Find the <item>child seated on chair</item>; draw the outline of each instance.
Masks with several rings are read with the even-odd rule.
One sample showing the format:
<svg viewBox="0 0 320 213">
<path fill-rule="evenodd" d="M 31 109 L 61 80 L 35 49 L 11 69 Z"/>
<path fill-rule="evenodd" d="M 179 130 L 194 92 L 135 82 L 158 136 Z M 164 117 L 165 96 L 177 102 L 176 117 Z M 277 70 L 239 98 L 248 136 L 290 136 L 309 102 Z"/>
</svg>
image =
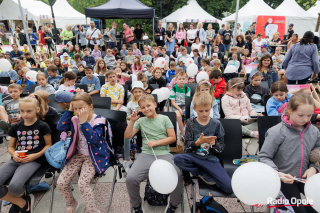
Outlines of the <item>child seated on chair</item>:
<svg viewBox="0 0 320 213">
<path fill-rule="evenodd" d="M 225 81 L 225 80 L 222 75 L 221 71 L 217 69 L 212 69 L 214 70 L 210 73 L 209 80 L 211 83 L 214 89 L 213 88 L 213 92 L 214 98 L 218 101 L 216 102 L 220 103 L 220 95 L 222 95 L 226 92 L 225 91 L 227 84 Z"/>
<path fill-rule="evenodd" d="M 173 125 L 169 118 L 166 116 L 158 114 L 156 112 L 157 103 L 155 101 L 153 96 L 149 94 L 145 94 L 140 97 L 138 103 L 142 112 L 145 117 L 139 118 L 137 111 L 134 111 L 130 117 L 130 121 L 127 127 L 124 135 L 126 139 L 130 139 L 140 131 L 142 136 L 142 152 L 138 156 L 127 175 L 126 180 L 127 191 L 130 197 L 130 202 L 133 207 L 135 212 L 140 213 L 144 212 L 140 195 L 140 183 L 147 179 L 150 166 L 155 160 L 154 152 L 158 159 L 166 160 L 174 166 L 178 174 L 178 184 L 175 190 L 171 193 L 167 208 L 166 213 L 174 213 L 178 206 L 182 201 L 182 188 L 183 184 L 181 172 L 174 164 L 173 157 L 170 153 L 170 149 L 169 144 L 176 142 L 176 137 Z"/>
<path fill-rule="evenodd" d="M 242 123 L 242 134 L 246 136 L 257 138 L 259 137 L 258 131 L 257 120 L 256 116 L 261 116 L 261 114 L 257 114 L 252 108 L 249 99 L 243 91 L 245 87 L 244 83 L 242 78 L 233 78 L 228 82 L 225 95 L 221 98 L 222 108 L 223 112 L 224 110 L 225 118 L 240 119 Z M 254 115 L 254 118 L 250 117 Z"/>
<path fill-rule="evenodd" d="M 97 76 L 93 75 L 94 71 L 93 70 L 93 66 L 86 66 L 85 71 L 86 77 L 83 77 L 80 82 L 80 84 L 86 84 L 88 87 L 88 91 L 89 95 L 99 94 L 101 87 L 99 78 Z"/>
<path fill-rule="evenodd" d="M 185 72 L 181 71 L 176 73 L 176 79 L 177 83 L 173 86 L 170 92 L 170 98 L 172 106 L 172 111 L 176 113 L 178 125 L 179 125 L 179 129 L 182 135 L 186 134 L 185 133 L 183 121 L 183 117 L 185 117 L 185 98 L 187 97 L 191 97 L 191 90 L 189 87 L 185 86 L 185 84 L 187 77 Z"/>
<path fill-rule="evenodd" d="M 35 87 L 35 91 L 41 90 L 45 90 L 46 91 L 50 94 L 54 94 L 56 91 L 53 87 L 52 85 L 48 84 L 48 79 L 47 75 L 43 72 L 38 72 L 37 77 L 37 83 L 40 85 Z"/>
<path fill-rule="evenodd" d="M 111 150 L 106 141 L 106 122 L 105 118 L 95 114 L 93 110 L 93 105 L 91 96 L 87 93 L 83 92 L 77 92 L 72 99 L 69 110 L 65 112 L 59 121 L 57 128 L 58 131 L 71 131 L 71 142 L 66 155 L 66 160 L 67 162 L 62 171 L 57 182 L 57 185 L 61 195 L 66 200 L 67 212 L 76 212 L 79 206 L 78 201 L 74 198 L 70 184 L 73 178 L 81 171 L 78 183 L 79 190 L 85 202 L 87 212 L 97 213 L 100 212 L 97 208 L 93 192 L 90 186 L 90 182 L 96 173 L 101 174 L 107 170 L 109 166 L 109 155 Z"/>
<path fill-rule="evenodd" d="M 267 94 L 268 96 L 268 90 L 263 87 L 260 85 L 263 78 L 262 74 L 259 72 L 258 72 L 252 76 L 251 79 L 250 84 L 245 87 L 244 91 L 250 100 L 251 105 L 254 111 L 261 113 L 264 113 L 265 111 L 264 107 L 266 103 L 264 103 L 264 98 Z"/>
<path fill-rule="evenodd" d="M 10 100 L 4 100 L 4 98 L 2 104 L 0 107 L 0 128 L 4 131 L 5 135 L 9 130 L 11 126 L 12 125 L 20 121 L 21 116 L 19 107 L 20 97 L 22 90 L 21 85 L 13 83 L 8 86 L 8 91 L 12 99 Z"/>
<path fill-rule="evenodd" d="M 57 74 L 57 72 L 58 68 L 54 65 L 50 65 L 47 69 L 48 75 L 48 83 L 52 85 L 55 90 L 57 90 L 59 87 L 60 80 L 63 78 L 62 76 Z"/>
<path fill-rule="evenodd" d="M 9 211 L 10 212 L 16 212 L 31 213 L 33 208 L 34 200 L 34 195 L 25 195 L 25 184 L 30 177 L 38 170 L 45 161 L 44 152 L 52 145 L 50 128 L 47 123 L 41 120 L 44 116 L 44 110 L 42 106 L 42 100 L 38 95 L 34 95 L 23 98 L 20 102 L 19 105 L 21 116 L 23 120 L 13 125 L 9 131 L 9 136 L 11 136 L 8 148 L 8 152 L 12 157 L 10 160 L 0 167 L 0 199 L 13 203 Z M 5 182 L 12 177 L 8 187 L 4 186 Z M 16 152 L 20 150 L 20 154 Z"/>
<path fill-rule="evenodd" d="M 30 72 L 29 68 L 25 67 L 21 69 L 21 74 L 22 76 L 20 80 L 16 82 L 18 83 L 16 84 L 20 84 L 22 88 L 22 90 L 24 94 L 28 94 L 29 93 L 30 85 L 35 84 L 37 83 L 33 82 L 28 79 L 27 79 L 26 75 L 29 70 Z"/>
<path fill-rule="evenodd" d="M 143 83 L 144 89 L 146 93 L 147 94 L 151 94 L 154 89 L 148 82 L 148 78 L 147 77 L 145 74 L 146 73 L 140 72 L 142 73 L 138 73 L 137 76 L 137 81 L 141 81 Z"/>
<path fill-rule="evenodd" d="M 32 95 L 37 95 L 43 100 L 42 102 L 42 106 L 44 110 L 44 116 L 49 115 L 58 115 L 58 113 L 56 109 L 48 105 L 49 103 L 49 98 L 48 98 L 50 94 L 47 91 L 43 90 L 38 90 L 31 94 Z"/>
<path fill-rule="evenodd" d="M 149 84 L 158 84 L 159 86 L 159 88 L 166 87 L 166 79 L 162 76 L 162 72 L 161 68 L 158 67 L 153 70 L 153 78 L 152 76 L 149 80 Z M 159 107 L 160 111 L 162 111 L 164 107 L 166 100 L 165 100 L 160 103 L 159 102 Z"/>
<path fill-rule="evenodd" d="M 267 102 L 266 105 L 267 115 L 270 116 L 280 116 L 284 114 L 287 104 L 292 96 L 292 94 L 288 91 L 286 83 L 282 81 L 278 81 L 274 83 L 273 83 L 270 89 L 272 96 Z"/>
<path fill-rule="evenodd" d="M 209 117 L 214 99 L 210 94 L 203 92 L 194 97 L 194 109 L 197 113 L 199 117 L 187 119 L 186 132 L 184 144 L 185 146 L 185 154 L 176 155 L 174 159 L 175 164 L 182 170 L 191 172 L 193 176 L 198 176 L 206 183 L 210 185 L 215 185 L 226 193 L 232 193 L 231 180 L 216 155 L 221 153 L 224 149 L 225 146 L 224 141 L 224 137 L 225 133 L 222 125 L 219 120 Z"/>
<path fill-rule="evenodd" d="M 10 83 L 13 83 L 17 81 L 18 80 L 18 76 L 17 71 L 16 71 L 12 69 L 10 69 L 10 70 L 6 72 L 4 71 L 0 72 L 0 78 L 3 77 L 10 77 Z M 8 60 L 10 63 L 11 65 L 11 62 L 12 61 Z"/>
<path fill-rule="evenodd" d="M 204 92 L 208 93 L 211 95 L 213 99 L 212 108 L 211 108 L 209 116 L 212 118 L 216 118 L 216 119 L 220 118 L 219 111 L 219 105 L 215 98 L 214 99 L 213 87 L 209 81 L 205 80 L 201 80 L 197 85 L 196 91 L 194 95 L 193 94 L 193 99 L 201 93 Z M 199 117 L 198 116 L 197 112 L 194 109 L 194 101 L 192 101 L 190 105 L 190 118 L 197 117 Z"/>
<path fill-rule="evenodd" d="M 69 91 L 57 91 L 57 94 L 56 92 L 54 99 L 55 97 L 55 100 L 60 107 L 64 110 L 66 110 L 70 108 L 70 104 L 73 96 L 74 96 L 74 93 L 72 93 Z"/>
<path fill-rule="evenodd" d="M 176 71 L 176 63 L 173 61 L 170 62 L 170 67 L 169 65 L 170 69 L 166 72 L 166 76 L 167 86 L 169 86 L 171 79 L 170 77 L 175 75 Z"/>
<path fill-rule="evenodd" d="M 114 110 L 118 110 L 126 112 L 126 108 L 127 107 L 123 106 L 124 100 L 124 98 L 128 98 L 123 96 L 125 95 L 124 91 L 124 87 L 116 82 L 116 72 L 113 70 L 111 70 L 107 72 L 106 77 L 107 82 L 101 87 L 100 93 L 100 97 L 110 97 L 111 99 L 111 109 Z"/>
</svg>

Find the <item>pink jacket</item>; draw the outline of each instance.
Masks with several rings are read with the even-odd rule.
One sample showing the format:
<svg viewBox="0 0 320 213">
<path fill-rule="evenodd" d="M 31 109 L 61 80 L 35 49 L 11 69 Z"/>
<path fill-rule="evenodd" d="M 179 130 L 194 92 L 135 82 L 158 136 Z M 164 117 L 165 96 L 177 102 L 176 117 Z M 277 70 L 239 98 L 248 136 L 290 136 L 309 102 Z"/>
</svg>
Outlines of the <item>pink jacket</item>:
<svg viewBox="0 0 320 213">
<path fill-rule="evenodd" d="M 176 34 L 176 39 L 186 39 L 186 31 L 185 30 L 181 32 L 177 31 Z"/>
<path fill-rule="evenodd" d="M 145 68 L 144 67 L 143 65 L 139 66 L 139 65 L 137 66 L 141 69 L 135 69 L 135 67 L 136 66 L 132 65 L 132 73 L 134 74 L 138 74 L 136 73 L 143 72 L 141 71 Z"/>
<path fill-rule="evenodd" d="M 226 118 L 240 119 L 242 123 L 248 123 L 249 119 L 249 116 L 256 116 L 257 114 L 252 108 L 249 99 L 244 92 L 241 93 L 240 98 L 229 92 L 225 92 L 227 93 L 222 97 L 221 102 L 222 100 L 222 108 Z"/>
</svg>

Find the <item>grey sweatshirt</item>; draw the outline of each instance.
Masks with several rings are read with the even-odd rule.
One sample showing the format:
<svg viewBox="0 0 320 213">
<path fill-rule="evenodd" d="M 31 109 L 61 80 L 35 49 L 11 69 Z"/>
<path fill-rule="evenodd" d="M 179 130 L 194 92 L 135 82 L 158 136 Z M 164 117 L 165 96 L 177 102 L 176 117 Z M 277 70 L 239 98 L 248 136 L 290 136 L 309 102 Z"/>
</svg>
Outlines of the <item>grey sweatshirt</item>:
<svg viewBox="0 0 320 213">
<path fill-rule="evenodd" d="M 300 178 L 309 167 L 314 167 L 320 172 L 320 167 L 316 167 L 314 164 L 309 161 L 309 156 L 311 151 L 316 148 L 320 146 L 320 133 L 318 129 L 309 122 L 304 130 L 300 131 L 291 125 L 287 118 L 287 116 L 283 116 L 282 122 L 268 130 L 265 136 L 265 141 L 263 145 L 259 154 L 259 161 L 268 165 L 280 172 L 287 173 Z"/>
</svg>

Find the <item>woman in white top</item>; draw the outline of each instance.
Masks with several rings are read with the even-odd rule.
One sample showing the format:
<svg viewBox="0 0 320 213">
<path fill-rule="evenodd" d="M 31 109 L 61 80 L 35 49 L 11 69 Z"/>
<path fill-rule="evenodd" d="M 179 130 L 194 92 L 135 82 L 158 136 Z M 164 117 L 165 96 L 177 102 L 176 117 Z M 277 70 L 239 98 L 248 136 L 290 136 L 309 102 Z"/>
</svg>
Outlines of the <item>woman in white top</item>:
<svg viewBox="0 0 320 213">
<path fill-rule="evenodd" d="M 197 25 L 197 33 L 198 34 L 195 36 L 200 38 L 200 43 L 203 44 L 205 43 L 206 39 L 206 37 L 204 29 L 202 28 L 202 24 L 200 21 Z"/>
<path fill-rule="evenodd" d="M 198 37 L 196 37 L 194 41 L 195 43 L 192 44 L 191 49 L 191 50 L 198 49 L 199 50 L 201 43 L 200 42 L 200 38 Z"/>
<path fill-rule="evenodd" d="M 190 25 L 190 28 L 187 32 L 187 37 L 188 47 L 191 47 L 194 42 L 195 38 L 196 38 L 197 32 L 194 28 L 194 24 L 192 22 Z"/>
<path fill-rule="evenodd" d="M 209 57 L 210 55 L 210 46 L 211 48 L 211 52 L 213 52 L 213 48 L 212 47 L 214 39 L 215 32 L 214 31 L 213 29 L 212 31 L 212 24 L 208 24 L 208 30 L 206 30 L 206 39 L 205 43 L 207 48 L 207 53 Z"/>
<path fill-rule="evenodd" d="M 261 49 L 261 47 L 265 42 L 264 38 L 263 40 L 262 37 L 262 33 L 260 33 L 256 36 L 258 37 L 252 42 L 252 50 L 254 51 L 253 54 L 254 54 L 258 53 Z"/>
</svg>

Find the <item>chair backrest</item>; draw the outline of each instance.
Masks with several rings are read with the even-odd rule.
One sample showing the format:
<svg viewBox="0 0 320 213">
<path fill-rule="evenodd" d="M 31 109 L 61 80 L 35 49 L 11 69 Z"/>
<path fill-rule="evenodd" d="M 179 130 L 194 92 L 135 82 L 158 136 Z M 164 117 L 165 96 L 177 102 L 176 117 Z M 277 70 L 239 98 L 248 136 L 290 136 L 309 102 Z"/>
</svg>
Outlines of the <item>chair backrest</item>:
<svg viewBox="0 0 320 213">
<path fill-rule="evenodd" d="M 186 47 L 187 51 L 187 54 L 190 54 L 191 52 L 191 47 Z"/>
<path fill-rule="evenodd" d="M 56 129 L 56 128 L 61 117 L 60 115 L 46 115 L 44 118 L 46 119 L 44 120 L 49 126 L 51 130 L 52 145 L 53 144 L 57 142 L 60 141 L 60 136 L 61 132 Z"/>
<path fill-rule="evenodd" d="M 177 128 L 176 113 L 174 112 L 157 112 L 157 114 L 165 115 L 168 116 L 174 127 L 174 130 L 177 138 Z M 142 147 L 142 139 L 141 132 L 138 132 L 137 135 L 137 145 L 138 147 Z M 177 143 L 175 142 L 169 145 L 171 147 L 176 147 L 177 145 Z M 139 117 L 145 117 L 140 111 L 139 113 L 137 113 L 141 116 Z"/>
<path fill-rule="evenodd" d="M 31 68 L 29 69 L 37 72 L 39 71 L 44 72 L 45 68 Z"/>
<path fill-rule="evenodd" d="M 124 101 L 123 106 L 126 106 L 128 102 L 128 85 L 122 85 L 124 89 Z"/>
<path fill-rule="evenodd" d="M 170 56 L 170 51 L 166 51 L 166 55 Z"/>
<path fill-rule="evenodd" d="M 191 108 L 190 110 L 192 99 L 192 97 L 186 97 L 185 100 L 185 112 L 186 120 L 190 118 L 190 112 Z"/>
<path fill-rule="evenodd" d="M 104 76 L 98 76 L 100 83 L 101 86 L 105 84 L 105 81 L 106 77 Z"/>
<path fill-rule="evenodd" d="M 33 84 L 29 86 L 29 93 L 31 93 L 35 92 L 35 87 L 40 86 L 36 84 Z"/>
<path fill-rule="evenodd" d="M 269 128 L 270 128 L 276 125 L 281 122 L 281 116 L 260 116 L 262 117 L 258 117 L 257 121 L 258 125 L 259 137 L 259 150 L 260 150 L 263 144 L 265 139 L 265 135 Z"/>
<path fill-rule="evenodd" d="M 111 107 L 111 98 L 109 97 L 103 97 L 95 96 L 91 96 L 93 101 L 93 105 L 94 109 L 97 108 L 106 109 L 110 109 Z"/>
<path fill-rule="evenodd" d="M 75 84 L 75 88 L 78 89 L 78 88 L 84 90 L 84 92 L 88 92 L 88 85 L 86 84 Z"/>
<path fill-rule="evenodd" d="M 266 89 L 267 89 L 268 93 L 270 89 L 268 82 L 269 81 L 261 81 L 260 86 Z"/>
<path fill-rule="evenodd" d="M 150 86 L 154 89 L 159 89 L 159 85 L 157 84 L 150 84 Z"/>
<path fill-rule="evenodd" d="M 224 139 L 225 147 L 224 151 L 222 152 L 220 156 L 223 161 L 224 165 L 229 164 L 233 164 L 233 160 L 236 159 L 240 159 L 242 155 L 242 132 L 241 121 L 238 119 L 219 119 L 224 129 L 225 133 Z"/>
<path fill-rule="evenodd" d="M 267 111 L 266 104 L 267 106 L 267 101 L 269 100 L 270 96 L 268 95 L 266 95 L 263 97 L 264 101 L 264 106 L 265 112 L 265 116 L 268 116 Z"/>
<path fill-rule="evenodd" d="M 48 96 L 49 102 L 49 104 L 48 105 L 54 108 L 59 112 L 57 113 L 64 113 L 65 111 L 65 110 L 61 108 L 55 100 L 55 94 L 51 94 Z"/>
<path fill-rule="evenodd" d="M 170 83 L 172 79 L 175 78 L 175 75 L 170 75 Z"/>
<path fill-rule="evenodd" d="M 10 82 L 11 78 L 9 77 L 0 77 L 0 82 L 1 86 L 3 84 L 10 84 Z"/>
<path fill-rule="evenodd" d="M 191 96 L 192 98 L 194 94 L 195 94 L 197 86 L 197 83 L 186 83 L 185 85 L 191 89 Z"/>
<path fill-rule="evenodd" d="M 121 147 L 121 151 L 124 144 L 124 133 L 126 129 L 127 125 L 126 114 L 127 116 L 126 112 L 121 111 L 117 111 L 113 110 L 96 108 L 97 109 L 94 109 L 95 114 L 100 115 L 108 120 L 111 126 L 113 135 L 112 144 L 113 147 L 116 151 L 118 147 Z"/>
<path fill-rule="evenodd" d="M 219 97 L 220 101 L 219 106 L 220 104 L 220 118 L 225 118 L 225 116 L 224 112 L 222 108 L 222 100 L 223 94 L 220 94 Z"/>
</svg>

